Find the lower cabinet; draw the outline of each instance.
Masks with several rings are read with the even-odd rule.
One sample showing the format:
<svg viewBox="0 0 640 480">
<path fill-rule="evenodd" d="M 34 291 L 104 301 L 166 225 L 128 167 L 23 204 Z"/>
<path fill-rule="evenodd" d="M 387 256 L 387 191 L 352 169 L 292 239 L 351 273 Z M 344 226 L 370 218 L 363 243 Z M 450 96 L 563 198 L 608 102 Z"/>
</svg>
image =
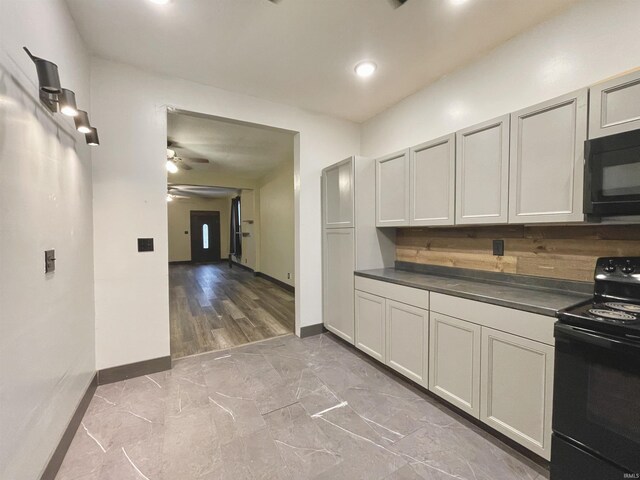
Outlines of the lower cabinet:
<svg viewBox="0 0 640 480">
<path fill-rule="evenodd" d="M 391 300 L 386 300 L 386 323 L 387 353 L 386 364 L 419 384 L 427 386 L 428 358 L 428 311 L 412 306 Z"/>
<path fill-rule="evenodd" d="M 355 346 L 374 358 L 428 389 L 435 394 L 544 458 L 550 460 L 554 357 L 553 336 L 553 318 L 431 292 L 426 298 L 413 288 L 355 277 Z"/>
<path fill-rule="evenodd" d="M 483 327 L 482 332 L 481 406 L 480 417 L 482 421 L 546 459 L 550 459 L 552 399 L 553 380 L 554 350 L 552 346 L 503 332 Z"/>
<path fill-rule="evenodd" d="M 355 346 L 379 361 L 383 363 L 386 361 L 385 353 L 386 341 L 386 327 L 385 323 L 386 307 L 384 298 L 365 292 L 355 291 Z"/>
<path fill-rule="evenodd" d="M 430 354 L 429 371 L 429 390 L 466 412 L 478 418 L 480 414 L 480 387 L 481 327 L 475 324 L 437 313 L 431 312 L 430 319 L 429 350 Z"/>
<path fill-rule="evenodd" d="M 323 237 L 323 323 L 328 330 L 352 344 L 354 343 L 354 286 L 353 271 L 355 267 L 355 240 L 353 228 L 333 228 L 324 230 Z"/>
</svg>

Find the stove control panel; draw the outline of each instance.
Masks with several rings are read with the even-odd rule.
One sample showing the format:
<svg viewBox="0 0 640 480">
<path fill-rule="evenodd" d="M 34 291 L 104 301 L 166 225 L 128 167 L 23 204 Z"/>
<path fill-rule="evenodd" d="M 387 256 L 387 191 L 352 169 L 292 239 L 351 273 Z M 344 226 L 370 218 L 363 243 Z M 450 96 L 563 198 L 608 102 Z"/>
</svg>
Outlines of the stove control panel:
<svg viewBox="0 0 640 480">
<path fill-rule="evenodd" d="M 601 281 L 640 284 L 640 257 L 602 257 L 597 260 L 595 271 L 595 281 Z"/>
</svg>

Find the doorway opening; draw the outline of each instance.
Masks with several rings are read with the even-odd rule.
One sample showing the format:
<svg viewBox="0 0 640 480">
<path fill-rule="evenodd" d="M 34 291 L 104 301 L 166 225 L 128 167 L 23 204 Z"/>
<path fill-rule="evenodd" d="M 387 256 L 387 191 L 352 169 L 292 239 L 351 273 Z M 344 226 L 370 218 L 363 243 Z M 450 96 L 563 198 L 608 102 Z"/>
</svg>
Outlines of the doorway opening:
<svg viewBox="0 0 640 480">
<path fill-rule="evenodd" d="M 167 185 L 171 352 L 173 358 L 229 348 L 295 332 L 295 240 L 293 160 L 295 132 L 184 111 L 170 110 L 167 114 Z"/>
</svg>

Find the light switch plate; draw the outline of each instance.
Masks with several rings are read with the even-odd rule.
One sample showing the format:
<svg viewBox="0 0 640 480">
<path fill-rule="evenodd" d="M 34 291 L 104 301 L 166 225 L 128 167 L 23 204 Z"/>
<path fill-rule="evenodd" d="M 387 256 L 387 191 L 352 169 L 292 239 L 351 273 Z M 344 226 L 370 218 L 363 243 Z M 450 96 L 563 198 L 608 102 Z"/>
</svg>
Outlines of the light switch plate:
<svg viewBox="0 0 640 480">
<path fill-rule="evenodd" d="M 55 250 L 49 250 L 45 251 L 45 273 L 50 273 L 55 271 Z"/>
</svg>

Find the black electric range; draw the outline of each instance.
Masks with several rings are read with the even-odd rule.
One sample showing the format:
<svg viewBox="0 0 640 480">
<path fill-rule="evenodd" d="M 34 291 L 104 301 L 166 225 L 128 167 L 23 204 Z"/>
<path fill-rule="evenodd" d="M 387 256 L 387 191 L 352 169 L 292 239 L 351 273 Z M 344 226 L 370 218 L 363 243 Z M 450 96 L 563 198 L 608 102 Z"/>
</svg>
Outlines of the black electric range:
<svg viewBox="0 0 640 480">
<path fill-rule="evenodd" d="M 612 480 L 628 478 L 640 478 L 640 257 L 608 257 L 598 259 L 595 270 L 594 296 L 591 300 L 558 312 L 554 335 L 556 340 L 553 415 L 553 432 L 551 466 L 551 479 Z"/>
</svg>

